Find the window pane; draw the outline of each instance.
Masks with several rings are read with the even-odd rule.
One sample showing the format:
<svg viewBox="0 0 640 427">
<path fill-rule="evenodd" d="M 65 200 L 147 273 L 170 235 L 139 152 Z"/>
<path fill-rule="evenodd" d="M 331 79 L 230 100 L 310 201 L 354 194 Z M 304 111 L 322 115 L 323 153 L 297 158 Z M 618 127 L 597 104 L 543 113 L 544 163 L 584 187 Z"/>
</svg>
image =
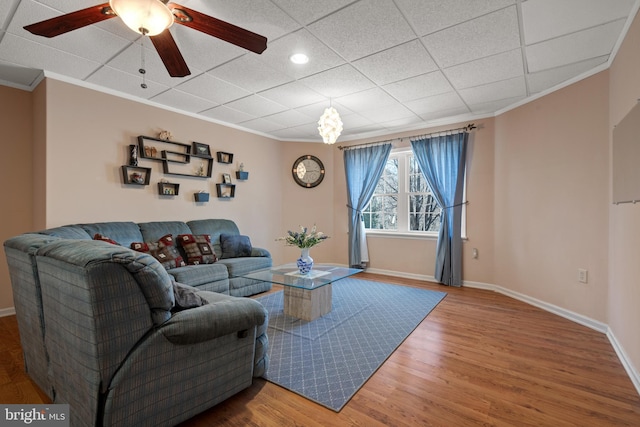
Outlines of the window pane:
<svg viewBox="0 0 640 427">
<path fill-rule="evenodd" d="M 410 230 L 415 231 L 439 231 L 440 217 L 441 211 L 435 200 L 431 194 L 425 195 L 413 195 L 409 197 L 409 214 Z"/>
</svg>

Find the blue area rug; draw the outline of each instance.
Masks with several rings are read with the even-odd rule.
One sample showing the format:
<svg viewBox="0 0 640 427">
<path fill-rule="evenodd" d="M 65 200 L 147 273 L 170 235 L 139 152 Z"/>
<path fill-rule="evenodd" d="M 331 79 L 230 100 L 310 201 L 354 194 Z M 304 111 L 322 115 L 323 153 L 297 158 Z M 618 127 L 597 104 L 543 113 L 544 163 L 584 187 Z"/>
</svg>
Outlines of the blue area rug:
<svg viewBox="0 0 640 427">
<path fill-rule="evenodd" d="M 269 312 L 269 327 L 268 331 L 270 366 L 264 378 L 337 412 L 342 408 L 378 368 L 444 297 L 447 293 L 350 278 L 346 278 L 333 283 L 333 303 L 331 312 L 310 322 L 283 315 L 283 291 L 257 298 Z"/>
</svg>

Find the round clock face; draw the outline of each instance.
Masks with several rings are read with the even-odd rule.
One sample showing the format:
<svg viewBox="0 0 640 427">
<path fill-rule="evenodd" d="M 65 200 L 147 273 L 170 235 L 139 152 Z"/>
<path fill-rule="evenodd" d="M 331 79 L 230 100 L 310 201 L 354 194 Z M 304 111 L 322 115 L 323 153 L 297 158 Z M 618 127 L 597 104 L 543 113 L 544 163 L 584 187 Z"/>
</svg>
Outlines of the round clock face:
<svg viewBox="0 0 640 427">
<path fill-rule="evenodd" d="M 324 178 L 325 172 L 323 164 L 317 157 L 310 155 L 303 155 L 294 162 L 292 172 L 293 177 L 296 183 L 305 188 L 311 188 L 320 184 Z"/>
</svg>

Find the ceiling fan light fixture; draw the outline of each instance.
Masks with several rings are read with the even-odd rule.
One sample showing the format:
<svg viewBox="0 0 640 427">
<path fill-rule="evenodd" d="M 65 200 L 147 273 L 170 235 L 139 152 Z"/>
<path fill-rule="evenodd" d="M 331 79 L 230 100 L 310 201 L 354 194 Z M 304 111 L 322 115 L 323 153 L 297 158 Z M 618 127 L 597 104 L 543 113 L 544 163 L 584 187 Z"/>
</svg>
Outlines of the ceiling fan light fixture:
<svg viewBox="0 0 640 427">
<path fill-rule="evenodd" d="M 318 130 L 325 144 L 335 144 L 343 129 L 343 124 L 339 115 L 336 109 L 331 107 L 325 109 L 323 114 L 318 121 Z"/>
<path fill-rule="evenodd" d="M 128 27 L 134 31 L 143 35 L 152 36 L 158 35 L 173 24 L 174 20 L 174 16 L 167 6 L 161 0 L 110 0 L 109 5 Z"/>
</svg>

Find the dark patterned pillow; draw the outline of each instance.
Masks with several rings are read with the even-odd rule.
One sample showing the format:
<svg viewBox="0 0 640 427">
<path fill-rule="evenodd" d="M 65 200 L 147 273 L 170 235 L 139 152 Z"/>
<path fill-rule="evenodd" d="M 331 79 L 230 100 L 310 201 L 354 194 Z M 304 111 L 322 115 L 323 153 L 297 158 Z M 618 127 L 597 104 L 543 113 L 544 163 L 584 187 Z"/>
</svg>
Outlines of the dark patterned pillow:
<svg viewBox="0 0 640 427">
<path fill-rule="evenodd" d="M 187 256 L 187 263 L 192 265 L 216 263 L 217 257 L 210 242 L 210 235 L 202 235 L 182 234 L 178 236 L 177 240 L 184 250 Z"/>
<path fill-rule="evenodd" d="M 97 233 L 93 236 L 93 240 L 98 240 L 110 243 L 116 245 L 120 245 L 115 241 L 113 240 L 108 237 L 102 235 L 98 233 Z"/>
<path fill-rule="evenodd" d="M 174 268 L 181 267 L 186 265 L 182 257 L 179 253 L 174 244 L 174 240 L 172 234 L 167 234 L 159 239 L 157 242 L 133 242 L 131 245 L 131 249 L 141 252 L 150 254 L 155 258 L 168 270 Z"/>
<path fill-rule="evenodd" d="M 252 246 L 248 236 L 240 235 L 221 234 L 220 237 L 221 250 L 222 252 L 221 259 L 229 258 L 246 257 L 251 256 Z"/>
</svg>

